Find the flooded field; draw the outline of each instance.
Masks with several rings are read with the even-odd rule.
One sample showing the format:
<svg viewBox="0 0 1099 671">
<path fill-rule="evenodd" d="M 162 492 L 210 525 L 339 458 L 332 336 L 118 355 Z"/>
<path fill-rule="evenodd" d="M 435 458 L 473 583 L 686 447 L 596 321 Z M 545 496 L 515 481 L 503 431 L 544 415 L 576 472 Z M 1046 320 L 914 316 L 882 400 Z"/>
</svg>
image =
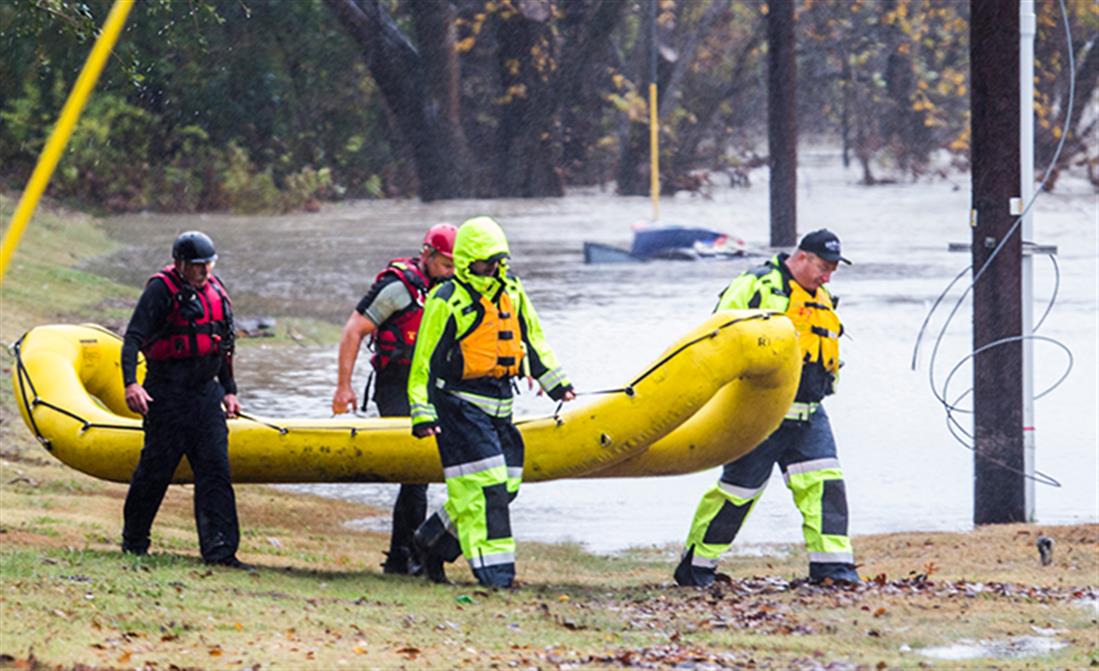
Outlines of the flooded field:
<svg viewBox="0 0 1099 671">
<path fill-rule="evenodd" d="M 691 263 L 670 261 L 631 265 L 584 266 L 581 249 L 585 239 L 628 247 L 631 225 L 649 216 L 649 201 L 587 190 L 556 200 L 457 201 L 427 204 L 412 201 L 365 202 L 332 206 L 320 213 L 270 217 L 136 215 L 110 219 L 107 228 L 130 247 L 98 263 L 97 270 L 137 285 L 165 261 L 172 238 L 183 229 L 200 228 L 216 238 L 221 256 L 217 270 L 233 292 L 239 316 L 292 314 L 342 323 L 388 258 L 416 253 L 420 234 L 431 224 L 484 213 L 497 217 L 510 237 L 514 270 L 522 276 L 556 351 L 580 391 L 617 386 L 650 362 L 664 347 L 708 314 L 728 280 L 759 259 Z M 845 365 L 838 394 L 827 401 L 847 478 L 852 534 L 909 530 L 957 530 L 971 524 L 973 455 L 948 434 L 943 411 L 928 388 L 928 338 L 915 373 L 909 367 L 915 336 L 932 302 L 970 258 L 947 250 L 948 242 L 969 242 L 969 186 L 967 180 L 861 188 L 831 154 L 804 153 L 799 179 L 800 232 L 826 226 L 839 234 L 853 266 L 841 268 L 831 283 L 850 337 L 843 344 Z M 1097 429 L 1097 198 L 1087 185 L 1064 178 L 1057 194 L 1043 196 L 1036 207 L 1036 242 L 1059 246 L 1060 283 L 1057 305 L 1040 332 L 1070 347 L 1075 367 L 1066 382 L 1037 404 L 1038 468 L 1060 481 L 1062 487 L 1037 486 L 1037 516 L 1042 524 L 1096 521 L 1099 504 Z M 670 478 L 567 481 L 526 486 L 512 509 L 517 538 L 551 541 L 575 540 L 598 552 L 681 542 L 701 492 L 717 478 L 717 471 Z M 237 364 L 242 401 L 248 411 L 271 416 L 327 417 L 336 377 L 336 346 L 305 345 L 295 348 L 246 348 Z M 751 189 L 716 189 L 710 199 L 685 195 L 662 203 L 663 221 L 725 230 L 762 249 L 768 237 L 766 172 L 756 171 Z M 776 470 L 768 493 L 743 530 L 738 546 L 799 540 L 800 519 Z M 940 381 L 971 346 L 966 305 L 944 338 L 935 374 Z M 309 491 L 387 505 L 397 493 L 394 485 L 315 485 Z M 1063 373 L 1067 358 L 1058 348 L 1037 344 L 1037 389 L 1043 389 Z M 1035 274 L 1039 316 L 1056 283 L 1051 263 L 1039 258 Z M 550 401 L 527 394 L 519 398 L 519 414 L 547 414 L 554 408 Z M 972 375 L 964 368 L 950 394 L 955 397 L 967 388 Z M 360 388 L 369 370 L 363 355 L 354 382 Z M 432 496 L 441 502 L 442 486 L 431 487 Z M 381 518 L 363 524 L 385 526 Z"/>
</svg>

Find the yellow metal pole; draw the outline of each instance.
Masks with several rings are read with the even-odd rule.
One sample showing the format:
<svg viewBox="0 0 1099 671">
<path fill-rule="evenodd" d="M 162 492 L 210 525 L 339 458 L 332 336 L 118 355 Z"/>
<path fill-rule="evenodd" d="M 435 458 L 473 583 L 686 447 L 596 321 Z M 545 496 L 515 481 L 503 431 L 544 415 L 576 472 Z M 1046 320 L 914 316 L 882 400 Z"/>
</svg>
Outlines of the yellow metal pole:
<svg viewBox="0 0 1099 671">
<path fill-rule="evenodd" d="M 650 114 L 650 152 L 651 156 L 650 185 L 652 204 L 652 219 L 655 223 L 659 219 L 659 202 L 660 188 L 659 165 L 659 136 L 657 94 L 657 84 L 653 81 L 649 86 Z"/>
<path fill-rule="evenodd" d="M 63 108 L 60 117 L 45 146 L 17 206 L 0 248 L 0 282 L 6 273 L 11 259 L 42 194 L 66 147 L 73 130 L 117 40 L 135 0 L 115 0 L 107 19 Z"/>
</svg>

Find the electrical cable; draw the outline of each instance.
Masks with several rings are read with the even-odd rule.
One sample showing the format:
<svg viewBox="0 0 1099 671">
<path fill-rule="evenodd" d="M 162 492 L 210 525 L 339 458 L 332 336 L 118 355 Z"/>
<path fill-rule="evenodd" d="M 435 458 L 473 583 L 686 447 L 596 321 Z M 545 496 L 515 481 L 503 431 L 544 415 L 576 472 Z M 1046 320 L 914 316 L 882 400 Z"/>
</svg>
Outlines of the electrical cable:
<svg viewBox="0 0 1099 671">
<path fill-rule="evenodd" d="M 1070 132 L 1076 84 L 1075 59 L 1067 9 L 1064 0 L 1059 1 L 1065 36 L 1069 78 L 1069 93 L 1062 133 L 1055 151 L 1036 190 L 1023 210 L 983 264 L 974 274 L 972 280 L 956 301 L 936 337 L 928 365 L 928 382 L 933 396 L 944 408 L 948 430 L 959 443 L 985 460 L 1040 483 L 1060 487 L 1060 483 L 1052 477 L 1037 470 L 1031 475 L 977 452 L 972 435 L 961 426 L 953 413 L 972 414 L 972 411 L 959 408 L 956 404 L 973 392 L 972 388 L 965 391 L 952 403 L 947 398 L 949 384 L 954 375 L 962 365 L 980 353 L 1005 344 L 1027 340 L 1049 342 L 1063 349 L 1069 358 L 1066 369 L 1059 379 L 1040 394 L 1034 396 L 1035 400 L 1046 395 L 1063 383 L 1073 369 L 1074 361 L 1071 349 L 1056 339 L 1035 335 L 1055 304 L 1060 284 L 1060 272 L 1057 263 L 1053 260 L 1056 280 L 1050 301 L 1041 318 L 1028 334 L 1003 338 L 984 345 L 960 360 L 948 374 L 940 393 L 935 382 L 935 366 L 942 341 L 954 317 L 970 292 L 1018 229 L 1042 193 L 1059 159 Z M 921 325 L 914 345 L 911 366 L 916 371 L 918 354 L 923 335 L 934 313 L 951 289 L 974 266 L 970 265 L 956 276 L 938 296 Z M 958 429 L 965 435 L 968 441 L 957 434 Z M 1025 246 L 1033 241 L 1022 241 Z"/>
</svg>

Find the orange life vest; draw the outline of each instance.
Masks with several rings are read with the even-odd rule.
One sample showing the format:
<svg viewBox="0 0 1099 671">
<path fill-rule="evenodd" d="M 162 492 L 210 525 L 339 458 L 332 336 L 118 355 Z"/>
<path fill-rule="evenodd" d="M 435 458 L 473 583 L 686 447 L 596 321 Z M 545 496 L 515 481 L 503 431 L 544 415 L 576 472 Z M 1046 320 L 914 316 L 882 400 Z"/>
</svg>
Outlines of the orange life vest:
<svg viewBox="0 0 1099 671">
<path fill-rule="evenodd" d="M 805 362 L 819 362 L 823 368 L 834 375 L 838 373 L 840 365 L 839 350 L 839 338 L 843 331 L 843 327 L 835 311 L 830 295 L 823 287 L 818 289 L 815 296 L 810 295 L 805 289 L 792 280 L 789 284 L 790 291 L 789 302 L 785 314 L 793 322 L 799 337 L 799 347 Z"/>
<path fill-rule="evenodd" d="M 481 317 L 469 331 L 458 339 L 463 365 L 461 380 L 489 377 L 496 378 L 513 377 L 519 375 L 524 354 L 519 319 L 510 296 L 506 291 L 501 290 L 495 303 L 483 295 L 478 299 Z"/>
</svg>

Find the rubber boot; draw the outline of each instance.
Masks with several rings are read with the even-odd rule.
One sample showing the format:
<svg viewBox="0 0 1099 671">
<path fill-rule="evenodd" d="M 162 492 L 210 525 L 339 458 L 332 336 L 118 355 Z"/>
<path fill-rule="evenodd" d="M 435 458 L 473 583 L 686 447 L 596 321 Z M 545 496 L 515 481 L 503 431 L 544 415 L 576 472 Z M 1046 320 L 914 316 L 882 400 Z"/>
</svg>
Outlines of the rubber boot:
<svg viewBox="0 0 1099 671">
<path fill-rule="evenodd" d="M 254 572 L 258 569 L 254 566 L 241 561 L 234 555 L 229 557 L 216 560 L 204 561 L 205 564 L 213 566 L 221 566 L 245 571 Z"/>
<path fill-rule="evenodd" d="M 853 564 L 837 562 L 810 562 L 810 582 L 816 584 L 828 584 L 853 586 L 861 584 L 861 580 Z"/>
<path fill-rule="evenodd" d="M 507 589 L 512 587 L 515 574 L 515 568 L 514 564 L 505 564 L 497 566 L 488 566 L 472 570 L 478 581 L 482 586 L 490 588 Z"/>
<path fill-rule="evenodd" d="M 387 575 L 416 575 L 413 569 L 414 563 L 418 568 L 418 564 L 413 559 L 413 552 L 407 548 L 401 547 L 396 549 L 385 552 L 386 560 L 382 563 L 383 573 Z"/>
<path fill-rule="evenodd" d="M 692 562 L 694 550 L 693 544 L 684 554 L 674 573 L 674 579 L 679 586 L 688 587 L 709 587 L 715 580 L 715 568 L 693 566 Z"/>
<path fill-rule="evenodd" d="M 447 533 L 441 524 L 432 524 L 439 519 L 434 515 L 417 529 L 413 537 L 413 544 L 421 566 L 423 575 L 431 582 L 439 584 L 453 584 L 448 578 L 445 571 L 444 560 L 441 554 L 435 551 L 433 540 L 438 540 Z M 436 525 L 442 529 L 442 534 L 434 533 Z"/>
<path fill-rule="evenodd" d="M 139 546 L 131 546 L 124 542 L 121 547 L 123 553 L 134 556 L 148 556 L 148 546 L 143 547 Z"/>
</svg>

